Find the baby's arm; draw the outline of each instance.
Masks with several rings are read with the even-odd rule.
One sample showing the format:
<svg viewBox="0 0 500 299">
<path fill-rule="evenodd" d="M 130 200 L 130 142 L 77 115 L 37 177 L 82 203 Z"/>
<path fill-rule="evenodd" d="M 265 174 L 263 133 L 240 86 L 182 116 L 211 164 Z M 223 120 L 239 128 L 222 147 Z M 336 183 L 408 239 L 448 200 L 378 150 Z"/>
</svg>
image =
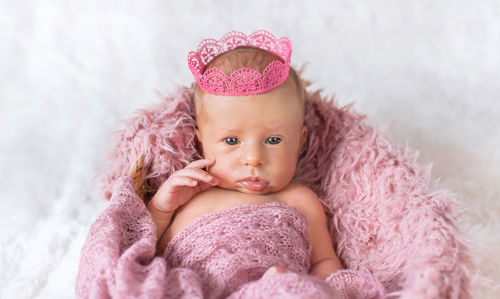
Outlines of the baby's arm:
<svg viewBox="0 0 500 299">
<path fill-rule="evenodd" d="M 158 241 L 159 241 L 162 235 L 168 227 L 169 226 L 172 219 L 173 213 L 174 215 L 175 210 L 170 212 L 163 212 L 157 209 L 151 202 L 147 205 L 147 208 L 151 215 L 156 227 L 156 236 Z"/>
<path fill-rule="evenodd" d="M 326 216 L 322 205 L 315 193 L 305 186 L 300 193 L 300 205 L 307 218 L 309 229 L 311 234 L 312 248 L 312 255 L 311 262 L 312 266 L 310 274 L 323 279 L 327 278 L 332 273 L 343 268 L 333 248 L 330 235 L 328 230 Z"/>
<path fill-rule="evenodd" d="M 157 240 L 159 241 L 164 232 L 170 224 L 173 215 L 176 209 L 184 204 L 188 201 L 195 195 L 208 189 L 218 184 L 218 180 L 214 177 L 202 169 L 215 163 L 214 159 L 202 159 L 193 162 L 184 168 L 173 173 L 162 185 L 147 205 L 149 211 L 156 226 L 156 232 Z"/>
</svg>

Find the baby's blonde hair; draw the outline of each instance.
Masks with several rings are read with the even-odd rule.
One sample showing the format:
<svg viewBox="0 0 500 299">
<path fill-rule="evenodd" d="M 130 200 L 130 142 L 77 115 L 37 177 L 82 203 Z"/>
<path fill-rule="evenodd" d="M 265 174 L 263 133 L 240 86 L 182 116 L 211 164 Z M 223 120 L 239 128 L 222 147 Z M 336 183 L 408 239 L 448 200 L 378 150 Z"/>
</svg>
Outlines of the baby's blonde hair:
<svg viewBox="0 0 500 299">
<path fill-rule="evenodd" d="M 257 48 L 246 46 L 242 46 L 224 53 L 218 56 L 207 65 L 206 69 L 213 67 L 217 67 L 225 73 L 229 75 L 241 67 L 248 67 L 262 73 L 267 66 L 273 61 L 282 59 L 280 57 L 270 52 Z M 295 84 L 302 111 L 302 117 L 305 113 L 304 90 L 304 84 L 298 74 L 293 67 L 290 66 L 289 75 L 293 80 Z M 198 121 L 199 116 L 204 114 L 202 98 L 205 93 L 195 81 L 194 86 L 195 115 Z"/>
</svg>

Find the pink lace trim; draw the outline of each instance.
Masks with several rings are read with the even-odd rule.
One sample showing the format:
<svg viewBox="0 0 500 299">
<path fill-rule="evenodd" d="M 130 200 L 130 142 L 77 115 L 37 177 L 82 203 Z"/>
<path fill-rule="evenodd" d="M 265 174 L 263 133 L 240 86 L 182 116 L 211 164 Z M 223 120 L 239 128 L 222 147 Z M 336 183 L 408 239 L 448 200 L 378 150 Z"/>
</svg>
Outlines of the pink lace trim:
<svg viewBox="0 0 500 299">
<path fill-rule="evenodd" d="M 217 95 L 247 95 L 264 93 L 273 89 L 283 83 L 287 78 L 290 66 L 291 48 L 290 40 L 286 37 L 278 39 L 268 31 L 262 30 L 258 30 L 247 36 L 242 32 L 232 31 L 224 35 L 220 40 L 210 39 L 204 39 L 198 45 L 197 51 L 191 51 L 188 55 L 188 65 L 196 80 L 199 86 L 206 92 Z M 262 49 L 270 52 L 280 57 L 282 61 L 276 60 L 272 62 L 266 67 L 262 73 L 247 67 L 243 67 L 238 69 L 228 76 L 221 70 L 215 67 L 205 70 L 206 65 L 220 54 L 241 46 L 248 46 Z"/>
</svg>

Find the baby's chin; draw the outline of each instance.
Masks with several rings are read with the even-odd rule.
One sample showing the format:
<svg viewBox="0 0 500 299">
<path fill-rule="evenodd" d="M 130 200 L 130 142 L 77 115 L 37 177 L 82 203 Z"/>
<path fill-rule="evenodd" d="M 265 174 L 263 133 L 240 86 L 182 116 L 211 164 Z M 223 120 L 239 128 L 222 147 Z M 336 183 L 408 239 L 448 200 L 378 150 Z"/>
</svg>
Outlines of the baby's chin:
<svg viewBox="0 0 500 299">
<path fill-rule="evenodd" d="M 248 194 L 261 195 L 265 195 L 269 194 L 274 193 L 274 191 L 265 189 L 261 191 L 252 190 L 248 190 L 248 189 L 241 187 L 239 187 L 232 190 L 234 190 L 243 193 Z"/>
<path fill-rule="evenodd" d="M 261 190 L 253 190 L 242 186 L 237 184 L 233 185 L 220 184 L 216 187 L 227 190 L 235 191 L 247 194 L 260 195 L 266 195 L 278 192 L 284 189 L 284 187 L 280 188 L 278 188 L 272 184 Z"/>
</svg>

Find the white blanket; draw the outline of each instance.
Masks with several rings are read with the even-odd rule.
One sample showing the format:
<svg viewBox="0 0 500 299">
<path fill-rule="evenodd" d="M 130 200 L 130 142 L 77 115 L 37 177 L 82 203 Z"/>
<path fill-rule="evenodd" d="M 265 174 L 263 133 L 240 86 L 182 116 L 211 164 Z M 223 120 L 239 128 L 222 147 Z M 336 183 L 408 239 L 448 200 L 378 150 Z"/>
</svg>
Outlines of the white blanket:
<svg viewBox="0 0 500 299">
<path fill-rule="evenodd" d="M 203 37 L 219 38 L 232 28 L 246 33 L 262 28 L 291 39 L 293 47 L 292 62 L 296 68 L 309 61 L 304 77 L 314 82 L 312 89 L 323 88 L 325 94 L 335 94 L 337 103 L 343 105 L 353 102 L 356 110 L 367 115 L 370 123 L 384 128 L 395 143 L 420 150 L 420 163 L 433 163 L 433 177 L 440 180 L 437 187 L 450 189 L 457 194 L 464 214 L 460 219 L 460 227 L 471 243 L 479 269 L 475 298 L 491 298 L 495 293 L 494 284 L 500 281 L 500 101 L 500 3 L 492 1 L 373 1 L 272 1 L 209 1 L 186 0 L 182 1 L 89 1 L 44 0 L 18 1 L 0 0 L 0 240 L 0 298 L 70 298 L 74 296 L 74 285 L 80 251 L 90 224 L 106 205 L 93 178 L 104 164 L 104 154 L 109 150 L 108 135 L 123 126 L 120 120 L 132 116 L 133 111 L 160 101 L 157 92 L 168 94 L 177 84 L 188 85 L 193 79 L 185 61 L 188 51 L 194 49 Z"/>
</svg>

